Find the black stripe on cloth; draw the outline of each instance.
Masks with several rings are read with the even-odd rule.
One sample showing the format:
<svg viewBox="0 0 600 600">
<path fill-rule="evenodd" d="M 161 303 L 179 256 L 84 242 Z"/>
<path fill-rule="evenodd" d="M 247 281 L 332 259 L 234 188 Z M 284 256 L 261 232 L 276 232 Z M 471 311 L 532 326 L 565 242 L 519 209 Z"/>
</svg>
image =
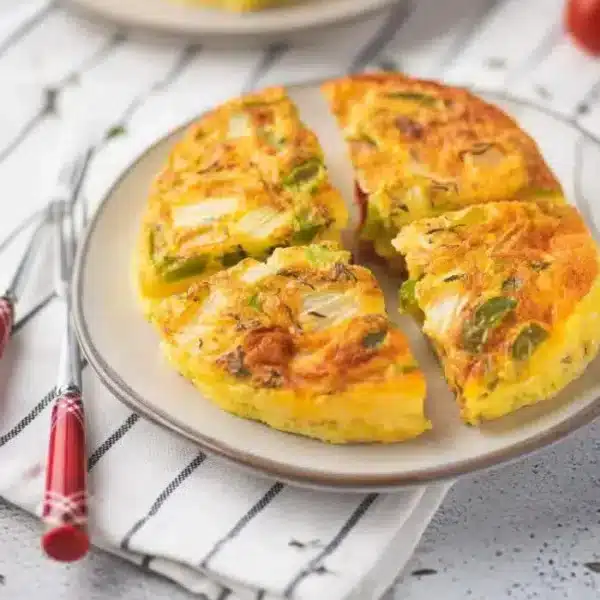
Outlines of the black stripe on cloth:
<svg viewBox="0 0 600 600">
<path fill-rule="evenodd" d="M 124 37 L 119 33 L 109 39 L 107 43 L 69 74 L 55 86 L 44 89 L 44 100 L 37 112 L 26 121 L 14 137 L 0 152 L 0 162 L 2 162 L 10 157 L 27 138 L 31 132 L 35 130 L 38 125 L 48 117 L 57 113 L 57 101 L 60 94 L 67 85 L 106 58 L 118 45 L 124 41 Z"/>
<path fill-rule="evenodd" d="M 478 16 L 472 20 L 468 27 L 465 27 L 461 34 L 451 45 L 438 67 L 437 77 L 442 77 L 457 58 L 459 58 L 468 44 L 471 40 L 475 31 L 479 30 L 486 19 L 503 0 L 488 0 Z"/>
<path fill-rule="evenodd" d="M 51 113 L 48 110 L 48 104 L 44 102 L 44 104 L 35 115 L 34 115 L 24 124 L 13 138 L 0 152 L 0 162 L 6 160 L 23 142 L 28 136 L 46 116 Z"/>
<path fill-rule="evenodd" d="M 54 398 L 55 392 L 54 387 L 40 400 L 28 414 L 24 417 L 10 430 L 6 433 L 0 436 L 0 448 L 2 447 L 16 437 L 32 423 L 51 403 Z"/>
<path fill-rule="evenodd" d="M 10 232 L 6 236 L 0 243 L 0 253 L 17 237 L 34 222 L 40 218 L 44 211 L 43 209 L 34 212 L 27 217 Z"/>
<path fill-rule="evenodd" d="M 600 93 L 600 78 L 593 85 L 585 94 L 581 101 L 577 105 L 576 109 L 576 113 L 578 116 L 586 114 L 590 109 L 591 105 L 595 103 L 599 99 Z"/>
<path fill-rule="evenodd" d="M 260 80 L 266 75 L 269 70 L 281 57 L 290 48 L 287 44 L 275 43 L 268 46 L 259 62 L 251 72 L 248 78 L 242 87 L 242 94 L 248 93 L 255 89 Z"/>
<path fill-rule="evenodd" d="M 58 83 L 55 89 L 57 92 L 60 91 L 69 84 L 77 82 L 82 75 L 99 64 L 111 54 L 111 52 L 124 43 L 128 37 L 122 32 L 118 31 L 108 39 L 106 43 L 99 47 L 97 51 L 92 54 L 72 72 L 66 74 Z"/>
<path fill-rule="evenodd" d="M 262 589 L 257 592 L 256 600 L 263 600 L 265 596 L 266 593 L 264 589 Z"/>
<path fill-rule="evenodd" d="M 51 292 L 33 307 L 26 314 L 21 317 L 14 323 L 11 335 L 15 334 L 25 326 L 40 312 L 52 302 L 56 297 L 56 292 Z"/>
<path fill-rule="evenodd" d="M 162 78 L 156 81 L 143 92 L 134 98 L 124 111 L 121 116 L 114 124 L 114 126 L 119 126 L 129 121 L 138 109 L 154 94 L 167 89 L 170 84 L 174 82 L 181 73 L 201 52 L 201 47 L 196 45 L 191 45 L 184 48 L 179 57 L 172 66 Z"/>
<path fill-rule="evenodd" d="M 273 500 L 284 488 L 283 483 L 276 483 L 269 489 L 235 525 L 227 534 L 216 543 L 201 562 L 200 566 L 205 568 L 208 564 L 221 549 L 225 544 L 237 536 L 246 525 L 251 521 L 269 505 Z"/>
<path fill-rule="evenodd" d="M 155 557 L 149 555 L 145 555 L 140 565 L 142 569 L 149 570 L 149 567 L 151 562 L 154 558 Z"/>
<path fill-rule="evenodd" d="M 556 46 L 558 42 L 562 39 L 562 28 L 556 25 L 549 29 L 536 48 L 533 49 L 521 64 L 509 72 L 503 84 L 504 89 L 511 87 L 511 83 L 516 79 L 524 76 L 534 70 L 550 53 Z"/>
<path fill-rule="evenodd" d="M 54 2 L 51 2 L 39 11 L 27 20 L 19 25 L 18 28 L 9 35 L 0 46 L 0 56 L 4 53 L 28 33 L 45 19 L 48 14 L 55 9 Z"/>
<path fill-rule="evenodd" d="M 156 515 L 163 505 L 168 499 L 177 489 L 206 459 L 206 454 L 200 453 L 176 476 L 158 496 L 148 512 L 145 516 L 136 522 L 124 537 L 120 545 L 123 550 L 128 550 L 131 539 L 154 515 Z"/>
<path fill-rule="evenodd" d="M 395 5 L 389 12 L 385 18 L 383 23 L 376 33 L 359 51 L 352 61 L 349 68 L 350 73 L 363 70 L 367 65 L 373 61 L 388 44 L 398 31 L 411 15 L 414 9 L 414 0 L 405 0 Z"/>
<path fill-rule="evenodd" d="M 226 600 L 231 594 L 231 590 L 224 588 L 221 592 L 217 598 L 217 600 Z"/>
<path fill-rule="evenodd" d="M 0 436 L 0 448 L 4 445 L 9 442 L 17 436 L 35 420 L 53 400 L 55 393 L 55 388 L 53 387 L 31 410 L 28 414 L 24 417 L 10 430 L 6 433 Z M 83 358 L 82 363 L 82 369 L 85 369 L 88 365 L 87 361 Z"/>
<path fill-rule="evenodd" d="M 378 494 L 368 494 L 361 502 L 335 536 L 319 554 L 315 557 L 296 575 L 284 589 L 284 598 L 291 598 L 295 590 L 301 582 L 313 573 L 318 567 L 322 566 L 322 562 L 337 549 L 344 540 L 367 512 L 378 497 Z"/>
<path fill-rule="evenodd" d="M 139 415 L 135 413 L 131 413 L 127 418 L 91 455 L 88 460 L 88 471 L 94 468 L 103 456 L 139 421 Z"/>
</svg>

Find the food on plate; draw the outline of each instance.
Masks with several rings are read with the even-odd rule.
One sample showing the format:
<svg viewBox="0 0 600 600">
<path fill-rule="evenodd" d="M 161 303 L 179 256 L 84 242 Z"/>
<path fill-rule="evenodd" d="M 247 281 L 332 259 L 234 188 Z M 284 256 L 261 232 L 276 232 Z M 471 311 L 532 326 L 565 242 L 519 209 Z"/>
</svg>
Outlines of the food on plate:
<svg viewBox="0 0 600 600">
<path fill-rule="evenodd" d="M 194 279 L 204 278 L 247 257 L 265 259 L 276 247 L 303 244 L 323 240 L 337 241 L 348 217 L 344 201 L 330 183 L 321 148 L 316 136 L 301 122 L 296 108 L 282 87 L 273 87 L 229 101 L 202 117 L 186 130 L 182 138 L 174 145 L 166 164 L 152 184 L 139 238 L 136 259 L 137 280 L 142 295 L 150 298 L 163 296 L 185 290 Z"/>
<path fill-rule="evenodd" d="M 598 353 L 600 338 L 600 253 L 582 219 L 574 207 L 549 201 L 536 203 L 513 201 L 483 204 L 433 218 L 423 219 L 404 227 L 392 244 L 405 256 L 410 276 L 399 291 L 402 309 L 421 318 L 423 331 L 431 340 L 442 362 L 446 378 L 455 392 L 465 421 L 470 424 L 499 417 L 553 396 L 579 375 Z"/>
<path fill-rule="evenodd" d="M 162 346 L 169 360 L 182 375 L 190 380 L 210 399 L 223 409 L 239 416 L 260 421 L 280 430 L 296 433 L 334 443 L 357 442 L 393 442 L 418 436 L 431 427 L 424 413 L 425 379 L 414 359 L 404 334 L 386 317 L 383 295 L 372 273 L 365 268 L 350 263 L 350 254 L 333 241 L 278 249 L 264 262 L 248 258 L 206 280 L 195 282 L 186 291 L 155 302 L 150 317 L 161 333 Z"/>
<path fill-rule="evenodd" d="M 561 202 L 561 186 L 545 163 L 535 142 L 503 111 L 465 90 L 396 74 L 373 74 L 353 76 L 326 82 L 322 89 L 345 138 L 355 173 L 356 195 L 363 211 L 361 238 L 381 256 L 392 262 L 398 257 L 391 242 L 403 226 L 417 219 L 429 217 L 477 203 L 505 200 L 515 197 L 536 199 L 554 197 Z"/>
<path fill-rule="evenodd" d="M 180 0 L 190 5 L 206 6 L 237 12 L 243 12 L 256 11 L 292 3 L 295 0 Z"/>
</svg>

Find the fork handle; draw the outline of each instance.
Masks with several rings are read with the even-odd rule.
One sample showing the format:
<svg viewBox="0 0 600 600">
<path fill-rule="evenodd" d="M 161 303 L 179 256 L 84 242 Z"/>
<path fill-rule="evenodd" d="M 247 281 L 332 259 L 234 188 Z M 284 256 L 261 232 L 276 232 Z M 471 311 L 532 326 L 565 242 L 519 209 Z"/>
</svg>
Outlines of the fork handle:
<svg viewBox="0 0 600 600">
<path fill-rule="evenodd" d="M 12 299 L 8 296 L 4 296 L 0 298 L 0 358 L 2 357 L 10 339 L 14 321 L 14 304 Z"/>
<path fill-rule="evenodd" d="M 86 447 L 85 440 L 85 418 L 80 389 L 73 384 L 58 389 L 52 410 L 45 489 L 42 513 L 42 518 L 47 528 L 42 538 L 42 546 L 47 555 L 58 561 L 69 562 L 82 558 L 89 550 L 89 540 L 87 528 L 88 516 Z"/>
</svg>

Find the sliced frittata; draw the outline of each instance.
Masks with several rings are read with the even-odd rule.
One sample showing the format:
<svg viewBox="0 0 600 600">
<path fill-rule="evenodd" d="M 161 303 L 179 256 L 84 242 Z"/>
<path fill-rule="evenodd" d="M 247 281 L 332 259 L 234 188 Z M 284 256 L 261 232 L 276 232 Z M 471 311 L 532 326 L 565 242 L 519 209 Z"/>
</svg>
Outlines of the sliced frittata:
<svg viewBox="0 0 600 600">
<path fill-rule="evenodd" d="M 248 258 L 206 280 L 192 284 L 186 292 L 164 299 L 154 304 L 151 319 L 161 332 L 163 349 L 174 367 L 200 389 L 204 395 L 225 410 L 240 416 L 261 421 L 275 428 L 335 443 L 352 442 L 392 442 L 416 437 L 431 427 L 424 413 L 425 380 L 412 355 L 405 337 L 386 317 L 383 295 L 373 275 L 365 268 L 350 264 L 350 254 L 331 241 L 306 246 L 277 249 L 265 263 Z"/>
<path fill-rule="evenodd" d="M 230 101 L 207 114 L 189 128 L 173 148 L 166 164 L 152 185 L 140 236 L 136 265 L 140 293 L 146 297 L 159 297 L 186 289 L 190 282 L 235 264 L 247 256 L 263 260 L 277 247 L 330 239 L 336 242 L 347 220 L 347 209 L 340 195 L 330 184 L 319 141 L 300 121 L 297 109 L 282 88 L 276 87 Z"/>
<path fill-rule="evenodd" d="M 393 262 L 397 256 L 391 241 L 403 226 L 419 218 L 429 217 L 477 203 L 530 197 L 536 199 L 551 196 L 561 202 L 560 185 L 544 161 L 534 141 L 503 111 L 465 90 L 396 74 L 356 75 L 327 82 L 321 87 L 343 132 L 355 172 L 356 196 L 363 210 L 362 239 L 374 248 L 379 255 Z"/>
<path fill-rule="evenodd" d="M 433 218 L 420 220 L 404 228 L 392 243 L 405 256 L 410 276 L 399 293 L 404 310 L 421 316 L 424 331 L 432 341 L 441 359 L 447 380 L 455 391 L 465 422 L 472 424 L 498 417 L 553 396 L 579 375 L 598 353 L 600 342 L 600 255 L 597 246 L 576 209 L 565 204 L 520 202 L 515 201 L 479 205 Z"/>
</svg>

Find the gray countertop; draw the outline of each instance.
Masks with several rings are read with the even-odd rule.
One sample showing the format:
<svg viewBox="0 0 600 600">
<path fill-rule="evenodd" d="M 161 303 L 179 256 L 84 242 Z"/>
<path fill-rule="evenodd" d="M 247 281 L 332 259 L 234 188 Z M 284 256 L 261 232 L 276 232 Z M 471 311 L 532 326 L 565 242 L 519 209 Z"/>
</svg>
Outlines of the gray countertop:
<svg viewBox="0 0 600 600">
<path fill-rule="evenodd" d="M 451 491 L 426 532 L 418 549 L 403 577 L 387 600 L 495 600 L 558 599 L 595 600 L 600 596 L 600 424 L 596 422 L 566 440 L 524 460 L 499 469 L 460 480 Z M 125 600 L 190 600 L 192 596 L 166 581 L 100 551 L 94 551 L 82 563 L 66 566 L 44 560 L 39 549 L 38 521 L 12 507 L 0 502 L 0 598 L 19 600 L 42 598 L 46 600 L 102 600 L 110 598 Z"/>
</svg>

